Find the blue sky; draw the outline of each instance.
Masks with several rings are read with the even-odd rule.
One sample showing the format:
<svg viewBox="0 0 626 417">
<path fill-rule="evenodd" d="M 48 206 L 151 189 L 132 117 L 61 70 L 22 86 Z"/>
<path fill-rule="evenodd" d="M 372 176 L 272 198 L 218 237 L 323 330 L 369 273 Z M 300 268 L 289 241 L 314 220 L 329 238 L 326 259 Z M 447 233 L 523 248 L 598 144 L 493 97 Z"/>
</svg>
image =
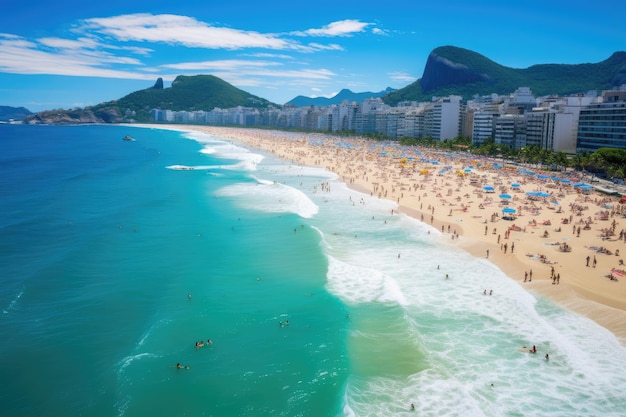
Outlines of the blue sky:
<svg viewBox="0 0 626 417">
<path fill-rule="evenodd" d="M 49 109 L 81 107 L 119 98 L 133 91 L 149 87 L 161 76 L 167 88 L 177 75 L 212 74 L 241 89 L 281 105 L 298 95 L 331 97 L 345 87 L 358 92 L 404 87 L 421 77 L 429 53 L 436 47 L 450 45 L 470 49 L 508 67 L 523 68 L 540 63 L 592 63 L 607 59 L 613 52 L 626 50 L 626 2 L 619 0 L 482 1 L 445 0 L 327 1 L 255 1 L 169 0 L 41 1 L 7 0 L 0 14 L 0 105 L 23 106 L 33 111 Z"/>
</svg>

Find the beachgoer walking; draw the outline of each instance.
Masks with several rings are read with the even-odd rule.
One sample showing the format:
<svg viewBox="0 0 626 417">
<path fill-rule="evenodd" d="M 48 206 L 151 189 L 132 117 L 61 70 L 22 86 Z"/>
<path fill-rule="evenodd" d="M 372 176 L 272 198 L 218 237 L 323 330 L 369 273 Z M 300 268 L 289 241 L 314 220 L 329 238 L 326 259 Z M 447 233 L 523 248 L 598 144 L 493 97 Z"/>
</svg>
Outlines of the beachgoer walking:
<svg viewBox="0 0 626 417">
<path fill-rule="evenodd" d="M 489 258 L 489 249 L 487 249 L 486 252 L 486 258 Z"/>
<path fill-rule="evenodd" d="M 590 258 L 588 255 L 586 258 L 586 267 L 589 267 Z"/>
</svg>

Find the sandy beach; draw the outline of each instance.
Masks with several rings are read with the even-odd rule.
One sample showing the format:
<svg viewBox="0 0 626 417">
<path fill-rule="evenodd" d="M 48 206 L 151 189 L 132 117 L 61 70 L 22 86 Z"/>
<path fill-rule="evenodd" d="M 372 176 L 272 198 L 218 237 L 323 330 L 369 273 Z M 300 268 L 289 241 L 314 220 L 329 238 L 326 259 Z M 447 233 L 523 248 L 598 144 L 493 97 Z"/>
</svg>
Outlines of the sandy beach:
<svg viewBox="0 0 626 417">
<path fill-rule="evenodd" d="M 253 149 L 258 148 L 296 164 L 324 168 L 335 173 L 352 189 L 397 202 L 399 212 L 415 217 L 442 232 L 442 238 L 478 257 L 486 258 L 530 291 L 548 297 L 566 308 L 590 318 L 616 335 L 626 345 L 626 270 L 622 255 L 626 241 L 626 205 L 620 204 L 617 197 L 573 185 L 582 180 L 575 172 L 559 173 L 540 172 L 530 167 L 525 170 L 499 162 L 462 153 L 453 153 L 418 147 L 404 147 L 392 142 L 378 142 L 356 138 L 342 138 L 314 133 L 297 133 L 237 128 L 225 128 L 191 125 L 158 125 L 162 128 L 198 131 L 231 139 Z"/>
</svg>

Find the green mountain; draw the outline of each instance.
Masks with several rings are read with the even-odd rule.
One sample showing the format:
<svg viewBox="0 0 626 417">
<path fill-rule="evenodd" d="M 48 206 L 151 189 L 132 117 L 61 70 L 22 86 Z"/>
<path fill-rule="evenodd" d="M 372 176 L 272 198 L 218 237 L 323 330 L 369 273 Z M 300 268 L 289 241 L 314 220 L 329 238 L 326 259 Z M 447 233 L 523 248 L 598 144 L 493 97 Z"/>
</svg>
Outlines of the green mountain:
<svg viewBox="0 0 626 417">
<path fill-rule="evenodd" d="M 239 106 L 265 108 L 272 103 L 266 100 L 250 94 L 212 75 L 198 75 L 194 76 L 177 76 L 170 88 L 163 88 L 163 82 L 160 77 L 153 87 L 137 91 L 127 95 L 118 100 L 103 103 L 81 109 L 45 111 L 27 117 L 25 123 L 67 124 L 82 123 L 118 123 L 149 122 L 153 121 L 150 114 L 151 109 L 158 108 L 178 111 L 211 110 L 217 107 L 222 108 L 230 108 Z"/>
<path fill-rule="evenodd" d="M 344 89 L 331 98 L 321 97 L 317 97 L 313 98 L 300 95 L 291 100 L 286 103 L 288 105 L 293 105 L 297 107 L 318 106 L 327 106 L 335 104 L 340 104 L 344 101 L 355 102 L 361 102 L 367 99 L 381 97 L 394 90 L 389 87 L 381 92 L 365 92 L 355 93 L 348 89 Z"/>
<path fill-rule="evenodd" d="M 0 122 L 7 122 L 11 120 L 11 119 L 16 120 L 21 120 L 32 113 L 27 109 L 23 107 L 0 106 Z"/>
<path fill-rule="evenodd" d="M 609 89 L 626 83 L 626 52 L 616 52 L 606 60 L 598 63 L 573 64 L 544 64 L 534 65 L 525 69 L 516 69 L 503 66 L 473 51 L 452 46 L 444 46 L 434 49 L 429 55 L 422 78 L 407 86 L 383 97 L 384 102 L 392 106 L 404 100 L 413 101 L 430 101 L 432 96 L 459 95 L 466 99 L 471 99 L 475 94 L 484 95 L 493 93 L 502 94 L 510 94 L 520 87 L 529 87 L 536 96 L 555 95 L 567 95 L 586 92 L 590 90 L 600 90 Z"/>
</svg>

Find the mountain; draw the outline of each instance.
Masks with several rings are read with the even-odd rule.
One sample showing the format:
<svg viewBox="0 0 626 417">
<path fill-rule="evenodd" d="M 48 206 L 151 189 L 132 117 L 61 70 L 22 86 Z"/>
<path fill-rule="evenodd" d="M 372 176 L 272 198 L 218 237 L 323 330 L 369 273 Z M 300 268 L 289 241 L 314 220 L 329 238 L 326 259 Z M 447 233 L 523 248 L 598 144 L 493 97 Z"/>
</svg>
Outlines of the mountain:
<svg viewBox="0 0 626 417">
<path fill-rule="evenodd" d="M 287 105 L 293 105 L 297 107 L 318 106 L 328 106 L 334 104 L 339 104 L 346 100 L 350 102 L 361 102 L 369 98 L 381 97 L 395 90 L 388 87 L 387 89 L 379 92 L 367 92 L 355 93 L 348 89 L 344 89 L 334 96 L 330 98 L 320 97 L 313 98 L 299 95 L 285 104 Z"/>
<path fill-rule="evenodd" d="M 212 75 L 198 75 L 194 76 L 177 76 L 170 88 L 163 88 L 163 81 L 160 77 L 152 87 L 134 92 L 125 96 L 120 99 L 80 109 L 45 111 L 27 117 L 25 123 L 36 124 L 40 123 L 51 124 L 147 122 L 153 121 L 150 114 L 151 109 L 156 108 L 167 109 L 177 111 L 211 110 L 217 107 L 222 108 L 230 108 L 239 106 L 265 108 L 272 103 L 266 100 L 250 94 Z"/>
<path fill-rule="evenodd" d="M 0 122 L 7 122 L 11 120 L 11 119 L 16 120 L 23 120 L 27 115 L 33 114 L 29 110 L 23 107 L 0 106 Z"/>
<path fill-rule="evenodd" d="M 522 69 L 515 69 L 501 65 L 473 51 L 452 46 L 445 46 L 434 49 L 429 55 L 422 78 L 403 88 L 390 93 L 382 98 L 386 104 L 395 105 L 401 101 L 430 101 L 432 96 L 460 95 L 466 99 L 472 98 L 475 94 L 484 95 L 494 93 L 506 95 L 520 87 L 529 87 L 536 96 L 555 95 L 567 95 L 586 92 L 590 90 L 601 90 L 613 88 L 626 83 L 626 52 L 616 52 L 606 60 L 598 63 L 570 64 L 541 64 Z"/>
</svg>

